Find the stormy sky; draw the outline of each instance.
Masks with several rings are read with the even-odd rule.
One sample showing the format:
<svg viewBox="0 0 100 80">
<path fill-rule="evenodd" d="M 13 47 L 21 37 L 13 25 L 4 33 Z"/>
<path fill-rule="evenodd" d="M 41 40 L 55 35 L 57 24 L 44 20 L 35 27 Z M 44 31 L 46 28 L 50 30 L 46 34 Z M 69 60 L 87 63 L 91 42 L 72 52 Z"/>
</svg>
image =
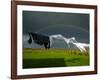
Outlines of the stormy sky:
<svg viewBox="0 0 100 80">
<path fill-rule="evenodd" d="M 32 45 L 30 45 L 26 42 L 25 41 L 24 39 L 28 39 L 28 33 L 31 32 L 36 32 L 40 34 L 43 34 L 48 36 L 50 35 L 61 34 L 67 38 L 74 37 L 75 37 L 78 42 L 89 43 L 89 14 L 85 14 L 73 13 L 69 13 L 53 12 L 42 12 L 36 11 L 38 12 L 34 11 L 23 11 L 23 43 L 24 47 L 29 47 L 31 46 L 32 48 Z M 59 45 L 60 47 L 62 42 L 63 45 L 65 43 L 62 41 L 57 41 L 54 43 L 58 43 L 54 46 L 58 45 L 57 46 Z M 37 46 L 36 43 L 35 45 Z"/>
</svg>

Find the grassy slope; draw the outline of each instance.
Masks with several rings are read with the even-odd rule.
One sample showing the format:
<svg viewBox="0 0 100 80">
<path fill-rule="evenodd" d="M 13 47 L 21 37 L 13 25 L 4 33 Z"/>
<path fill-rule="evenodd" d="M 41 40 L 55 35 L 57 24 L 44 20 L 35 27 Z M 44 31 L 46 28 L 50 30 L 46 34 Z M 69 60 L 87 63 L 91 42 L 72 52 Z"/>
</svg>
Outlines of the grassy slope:
<svg viewBox="0 0 100 80">
<path fill-rule="evenodd" d="M 63 66 L 61 67 L 66 66 L 82 66 L 89 65 L 89 56 L 88 52 L 84 53 L 82 53 L 78 50 L 74 50 L 60 49 L 51 49 L 47 50 L 43 49 L 24 49 L 23 52 L 23 64 L 24 68 L 28 68 L 35 67 L 33 68 L 40 67 L 51 67 L 55 66 L 58 67 Z"/>
</svg>

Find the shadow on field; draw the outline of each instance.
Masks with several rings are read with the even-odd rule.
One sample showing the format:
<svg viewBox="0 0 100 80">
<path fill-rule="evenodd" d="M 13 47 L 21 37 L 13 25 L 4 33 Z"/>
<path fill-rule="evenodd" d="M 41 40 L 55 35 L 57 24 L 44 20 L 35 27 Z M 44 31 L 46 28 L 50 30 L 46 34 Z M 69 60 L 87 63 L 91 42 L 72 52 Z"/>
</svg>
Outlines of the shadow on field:
<svg viewBox="0 0 100 80">
<path fill-rule="evenodd" d="M 65 63 L 64 58 L 56 58 L 58 59 L 52 58 L 53 59 L 49 58 L 51 59 L 23 59 L 23 68 L 43 68 L 47 67 L 45 68 L 50 67 L 65 67 L 66 66 Z"/>
</svg>

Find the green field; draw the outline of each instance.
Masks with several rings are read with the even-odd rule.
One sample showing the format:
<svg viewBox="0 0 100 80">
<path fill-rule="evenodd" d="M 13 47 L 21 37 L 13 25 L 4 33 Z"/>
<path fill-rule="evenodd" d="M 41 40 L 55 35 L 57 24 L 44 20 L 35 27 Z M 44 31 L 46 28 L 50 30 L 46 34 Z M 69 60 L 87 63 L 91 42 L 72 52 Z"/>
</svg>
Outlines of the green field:
<svg viewBox="0 0 100 80">
<path fill-rule="evenodd" d="M 61 67 L 76 66 L 85 66 L 89 65 L 89 50 L 86 51 L 88 52 L 84 52 L 82 53 L 78 50 L 63 49 L 51 49 L 47 50 L 43 49 L 28 49 L 24 48 L 23 51 L 23 68 L 38 68 L 53 67 Z"/>
</svg>

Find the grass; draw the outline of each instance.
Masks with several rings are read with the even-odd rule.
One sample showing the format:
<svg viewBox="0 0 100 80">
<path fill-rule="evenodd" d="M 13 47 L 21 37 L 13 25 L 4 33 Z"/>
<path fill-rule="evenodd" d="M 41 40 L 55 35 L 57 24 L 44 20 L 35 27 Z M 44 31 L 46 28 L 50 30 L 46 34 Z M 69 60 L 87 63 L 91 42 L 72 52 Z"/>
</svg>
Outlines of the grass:
<svg viewBox="0 0 100 80">
<path fill-rule="evenodd" d="M 23 68 L 37 68 L 52 67 L 61 67 L 76 66 L 85 66 L 89 65 L 89 50 L 86 51 L 88 52 L 83 52 L 83 53 L 78 50 L 61 49 L 51 49 L 47 50 L 43 49 L 23 49 Z"/>
<path fill-rule="evenodd" d="M 49 59 L 24 59 L 23 61 L 24 65 L 23 68 L 36 68 L 49 67 L 57 67 L 60 66 L 58 67 L 66 66 L 64 62 L 64 59 L 62 58 L 57 58 L 59 59 L 51 58 L 53 59 L 49 58 L 51 59 L 47 58 Z"/>
</svg>

